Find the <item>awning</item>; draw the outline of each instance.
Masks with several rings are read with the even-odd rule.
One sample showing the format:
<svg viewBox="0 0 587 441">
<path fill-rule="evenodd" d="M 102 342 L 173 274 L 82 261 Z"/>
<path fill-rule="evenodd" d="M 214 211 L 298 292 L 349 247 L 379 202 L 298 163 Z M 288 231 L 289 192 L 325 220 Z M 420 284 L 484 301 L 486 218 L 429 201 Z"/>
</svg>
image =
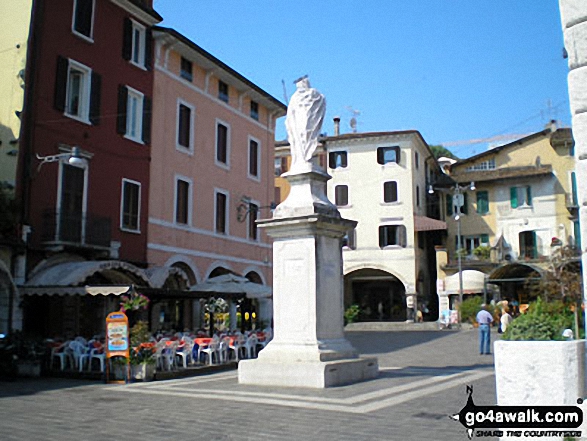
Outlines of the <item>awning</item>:
<svg viewBox="0 0 587 441">
<path fill-rule="evenodd" d="M 101 295 L 105 296 L 110 295 L 121 295 L 129 293 L 133 288 L 132 286 L 126 285 L 121 286 L 109 285 L 107 286 L 85 286 L 73 287 L 53 286 L 33 287 L 25 286 L 20 289 L 20 293 L 23 295 L 39 295 L 58 296 L 81 295 L 93 295 L 91 296 Z"/>
<path fill-rule="evenodd" d="M 420 216 L 414 215 L 414 229 L 416 232 L 423 231 L 446 230 L 447 226 L 446 222 L 424 216 Z"/>
<path fill-rule="evenodd" d="M 462 270 L 463 294 L 484 293 L 484 284 L 486 276 L 483 272 L 474 270 Z M 445 290 L 447 294 L 459 294 L 460 283 L 459 278 L 459 272 L 445 278 Z"/>
<path fill-rule="evenodd" d="M 220 296 L 224 294 L 245 294 L 247 298 L 266 298 L 271 297 L 272 291 L 271 287 L 251 282 L 247 278 L 230 274 L 223 275 L 211 278 L 205 282 L 195 285 L 190 288 L 190 291 L 200 293 L 216 293 Z"/>
<path fill-rule="evenodd" d="M 184 282 L 186 287 L 190 285 L 189 278 L 185 272 L 179 268 L 175 267 L 162 267 L 158 266 L 149 268 L 144 271 L 148 277 L 151 283 L 151 286 L 155 288 L 162 288 L 165 284 L 169 277 L 176 277 L 180 279 Z"/>
<path fill-rule="evenodd" d="M 151 284 L 146 274 L 139 268 L 131 264 L 121 261 L 85 261 L 67 262 L 41 269 L 33 274 L 31 278 L 25 283 L 25 287 L 77 287 L 86 285 L 85 280 L 98 272 L 114 285 L 129 285 L 133 284 L 142 285 L 150 287 Z"/>
</svg>

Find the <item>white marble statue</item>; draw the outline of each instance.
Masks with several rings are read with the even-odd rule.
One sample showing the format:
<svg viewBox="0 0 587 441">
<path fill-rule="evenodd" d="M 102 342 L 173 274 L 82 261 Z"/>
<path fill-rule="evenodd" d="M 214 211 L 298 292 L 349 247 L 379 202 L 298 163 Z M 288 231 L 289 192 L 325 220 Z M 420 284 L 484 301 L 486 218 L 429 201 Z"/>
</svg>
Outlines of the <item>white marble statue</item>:
<svg viewBox="0 0 587 441">
<path fill-rule="evenodd" d="M 323 95 L 315 89 L 311 87 L 307 75 L 296 81 L 296 90 L 292 96 L 289 103 L 285 122 L 291 149 L 292 163 L 290 172 L 303 171 L 307 171 L 313 169 L 310 162 L 318 143 L 318 139 L 324 118 L 326 106 L 326 101 Z"/>
</svg>

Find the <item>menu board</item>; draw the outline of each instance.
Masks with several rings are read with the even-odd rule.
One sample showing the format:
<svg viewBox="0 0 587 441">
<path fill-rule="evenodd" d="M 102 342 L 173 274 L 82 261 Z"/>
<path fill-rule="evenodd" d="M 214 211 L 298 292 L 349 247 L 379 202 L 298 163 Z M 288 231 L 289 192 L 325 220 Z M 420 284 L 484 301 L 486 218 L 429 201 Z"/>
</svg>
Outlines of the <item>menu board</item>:
<svg viewBox="0 0 587 441">
<path fill-rule="evenodd" d="M 106 320 L 106 339 L 107 357 L 119 356 L 128 357 L 129 355 L 129 339 L 128 318 L 123 312 L 115 312 L 109 314 Z"/>
</svg>

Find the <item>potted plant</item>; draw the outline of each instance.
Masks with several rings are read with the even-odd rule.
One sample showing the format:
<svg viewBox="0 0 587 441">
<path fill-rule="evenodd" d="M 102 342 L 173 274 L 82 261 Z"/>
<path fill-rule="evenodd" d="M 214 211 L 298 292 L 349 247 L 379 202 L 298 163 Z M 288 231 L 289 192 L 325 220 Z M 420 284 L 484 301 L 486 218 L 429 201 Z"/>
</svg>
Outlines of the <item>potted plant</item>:
<svg viewBox="0 0 587 441">
<path fill-rule="evenodd" d="M 133 380 L 146 381 L 154 380 L 156 359 L 154 351 L 154 344 L 149 342 L 150 336 L 147 321 L 139 321 L 130 329 L 130 354 L 131 376 Z"/>
<path fill-rule="evenodd" d="M 42 362 L 46 352 L 46 346 L 41 340 L 28 337 L 18 330 L 9 335 L 5 344 L 5 349 L 11 354 L 11 358 L 17 375 L 28 377 L 40 377 Z"/>
<path fill-rule="evenodd" d="M 494 344 L 497 397 L 499 405 L 575 405 L 578 398 L 583 397 L 584 377 L 584 342 L 577 339 L 568 341 L 563 335 L 564 329 L 575 328 L 576 336 L 579 335 L 579 316 L 576 296 L 582 293 L 580 272 L 572 258 L 573 250 L 563 247 L 553 252 L 549 267 L 539 282 L 534 284 L 533 289 L 541 293 L 536 302 L 531 303 L 526 313 L 514 319 L 505 332 L 502 339 Z"/>
</svg>

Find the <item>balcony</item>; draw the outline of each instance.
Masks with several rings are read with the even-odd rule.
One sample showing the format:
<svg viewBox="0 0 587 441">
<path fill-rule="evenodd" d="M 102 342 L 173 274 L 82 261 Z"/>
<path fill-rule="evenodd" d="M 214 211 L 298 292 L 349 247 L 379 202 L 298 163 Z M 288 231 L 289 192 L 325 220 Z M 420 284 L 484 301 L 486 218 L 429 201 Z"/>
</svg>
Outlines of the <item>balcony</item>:
<svg viewBox="0 0 587 441">
<path fill-rule="evenodd" d="M 579 206 L 578 201 L 576 194 L 567 194 L 566 197 L 566 207 L 569 212 L 571 220 L 572 219 L 578 219 L 579 210 Z"/>
<path fill-rule="evenodd" d="M 41 240 L 44 245 L 55 246 L 66 246 L 82 248 L 92 248 L 109 249 L 111 238 L 111 219 L 107 217 L 103 217 L 90 214 L 75 214 L 60 212 L 53 210 L 46 210 L 43 214 L 43 219 L 41 235 Z"/>
</svg>

